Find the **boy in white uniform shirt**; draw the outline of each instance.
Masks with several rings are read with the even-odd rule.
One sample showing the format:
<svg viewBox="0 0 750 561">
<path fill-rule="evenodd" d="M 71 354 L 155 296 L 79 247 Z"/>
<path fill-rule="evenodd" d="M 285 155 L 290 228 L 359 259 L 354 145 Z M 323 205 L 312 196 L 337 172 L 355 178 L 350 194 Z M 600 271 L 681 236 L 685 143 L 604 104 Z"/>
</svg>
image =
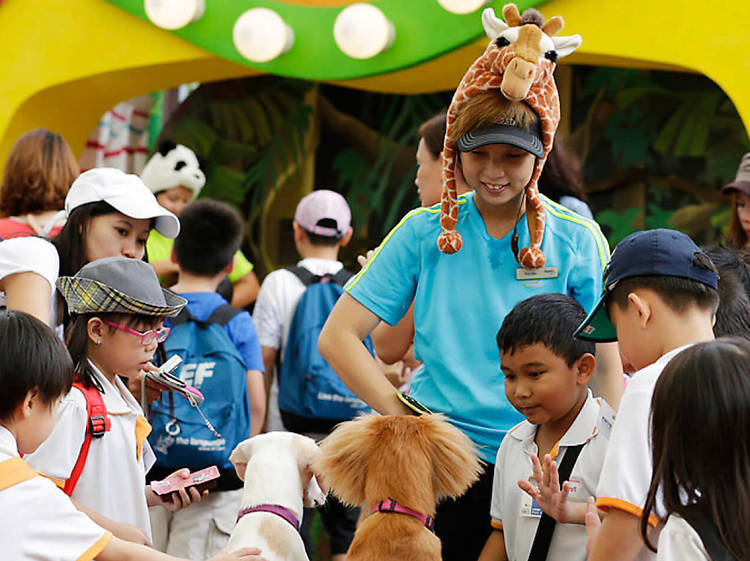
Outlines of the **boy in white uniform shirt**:
<svg viewBox="0 0 750 561">
<path fill-rule="evenodd" d="M 495 466 L 491 512 L 493 530 L 480 556 L 480 561 L 524 561 L 528 559 L 585 560 L 586 531 L 583 522 L 586 499 L 595 492 L 615 413 L 605 401 L 593 398 L 587 386 L 595 366 L 594 343 L 573 338 L 573 330 L 585 317 L 585 311 L 572 297 L 560 294 L 546 294 L 532 297 L 519 303 L 506 317 L 497 336 L 506 395 L 512 405 L 527 418 L 507 433 L 499 449 Z M 552 485 L 557 486 L 557 470 L 551 460 L 561 458 L 560 472 L 568 471 L 562 494 L 562 507 L 553 513 L 539 487 L 529 481 L 539 481 L 542 488 Z M 539 457 L 544 457 L 546 476 L 542 476 Z M 540 506 L 551 512 L 543 516 Z"/>
<path fill-rule="evenodd" d="M 47 437 L 55 426 L 57 409 L 61 398 L 70 390 L 73 379 L 73 366 L 71 358 L 62 342 L 51 329 L 32 316 L 18 311 L 2 311 L 0 315 L 0 340 L 3 344 L 3 359 L 0 367 L 0 435 L 0 543 L 2 547 L 2 559 L 17 561 L 111 561 L 137 560 L 142 561 L 185 561 L 161 553 L 142 545 L 127 542 L 114 537 L 75 507 L 69 498 L 48 479 L 38 475 L 19 455 L 32 453 Z M 244 548 L 231 554 L 221 553 L 211 561 L 264 561 L 257 548 Z"/>
<path fill-rule="evenodd" d="M 577 337 L 597 342 L 618 340 L 621 356 L 638 370 L 629 382 L 621 401 L 597 492 L 597 506 L 607 514 L 590 553 L 589 561 L 642 561 L 655 559 L 656 555 L 646 548 L 640 533 L 640 519 L 652 476 L 651 448 L 649 441 L 649 410 L 654 387 L 663 369 L 672 357 L 691 344 L 712 340 L 714 336 L 712 329 L 719 300 L 717 289 L 718 273 L 710 259 L 688 236 L 673 230 L 660 229 L 633 233 L 619 243 L 613 254 L 604 278 L 605 291 L 598 304 L 576 332 Z M 649 521 L 652 527 L 660 527 L 658 516 L 651 514 Z"/>
</svg>

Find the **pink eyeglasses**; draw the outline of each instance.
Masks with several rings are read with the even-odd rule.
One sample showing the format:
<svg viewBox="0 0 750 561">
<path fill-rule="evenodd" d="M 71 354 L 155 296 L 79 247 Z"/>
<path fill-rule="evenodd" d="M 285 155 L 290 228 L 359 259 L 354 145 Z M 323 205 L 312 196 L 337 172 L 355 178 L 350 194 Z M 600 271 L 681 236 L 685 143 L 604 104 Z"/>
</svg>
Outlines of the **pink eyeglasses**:
<svg viewBox="0 0 750 561">
<path fill-rule="evenodd" d="M 140 332 L 121 325 L 105 320 L 101 320 L 106 324 L 119 330 L 135 335 L 140 338 L 140 341 L 143 346 L 151 345 L 155 340 L 159 344 L 165 341 L 171 329 L 167 327 Z"/>
</svg>

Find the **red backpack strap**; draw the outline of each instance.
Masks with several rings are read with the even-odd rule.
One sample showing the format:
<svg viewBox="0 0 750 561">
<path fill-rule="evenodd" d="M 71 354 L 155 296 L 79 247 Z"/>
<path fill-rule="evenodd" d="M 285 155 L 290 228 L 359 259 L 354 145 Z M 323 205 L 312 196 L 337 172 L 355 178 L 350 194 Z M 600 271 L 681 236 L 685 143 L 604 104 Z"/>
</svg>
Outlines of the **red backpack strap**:
<svg viewBox="0 0 750 561">
<path fill-rule="evenodd" d="M 78 380 L 72 385 L 84 394 L 86 402 L 87 414 L 88 418 L 85 438 L 77 459 L 70 476 L 66 481 L 63 490 L 68 496 L 71 496 L 79 479 L 85 464 L 91 443 L 93 438 L 101 438 L 111 427 L 111 422 L 107 415 L 106 407 L 100 392 L 94 386 L 90 385 L 86 386 Z"/>
</svg>

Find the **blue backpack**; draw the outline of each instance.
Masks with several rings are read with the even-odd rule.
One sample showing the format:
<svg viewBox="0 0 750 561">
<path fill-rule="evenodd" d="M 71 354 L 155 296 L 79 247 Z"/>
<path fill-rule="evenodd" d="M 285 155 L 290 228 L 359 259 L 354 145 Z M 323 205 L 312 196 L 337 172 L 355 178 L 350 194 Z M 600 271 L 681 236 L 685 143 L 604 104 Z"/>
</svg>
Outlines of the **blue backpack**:
<svg viewBox="0 0 750 561">
<path fill-rule="evenodd" d="M 344 269 L 333 275 L 317 276 L 301 266 L 287 269 L 298 277 L 306 288 L 296 307 L 291 324 L 279 376 L 279 407 L 284 425 L 289 431 L 329 433 L 338 422 L 351 419 L 362 412 L 369 412 L 370 408 L 349 390 L 318 351 L 318 339 L 324 323 L 343 291 L 342 287 L 353 274 Z M 369 352 L 374 353 L 370 336 L 363 341 Z"/>
<path fill-rule="evenodd" d="M 186 399 L 164 390 L 159 400 L 153 403 L 151 410 L 152 431 L 148 439 L 156 454 L 156 467 L 177 469 L 185 466 L 193 470 L 215 465 L 222 469 L 233 469 L 228 457 L 236 445 L 250 436 L 250 410 L 247 388 L 247 369 L 241 356 L 223 327 L 242 310 L 224 304 L 218 308 L 204 321 L 197 320 L 184 308 L 179 315 L 171 319 L 172 329 L 164 345 L 167 356 L 178 355 L 184 360 L 178 377 L 202 392 L 206 400 L 200 405 L 202 412 L 221 436 L 217 437 L 208 427 L 197 409 L 191 406 Z"/>
</svg>

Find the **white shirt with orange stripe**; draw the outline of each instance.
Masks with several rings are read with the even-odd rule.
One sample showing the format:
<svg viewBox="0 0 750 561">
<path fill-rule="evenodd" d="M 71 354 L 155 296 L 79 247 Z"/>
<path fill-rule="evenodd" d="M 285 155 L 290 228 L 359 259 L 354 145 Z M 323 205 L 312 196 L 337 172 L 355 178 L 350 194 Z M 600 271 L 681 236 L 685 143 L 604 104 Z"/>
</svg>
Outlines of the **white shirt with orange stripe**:
<svg viewBox="0 0 750 561">
<path fill-rule="evenodd" d="M 113 536 L 75 508 L 69 498 L 49 480 L 34 474 L 32 469 L 19 458 L 15 437 L 4 427 L 0 426 L 0 543 L 2 547 L 1 559 L 17 561 L 92 561 L 106 546 Z"/>
<path fill-rule="evenodd" d="M 135 525 L 151 536 L 148 510 L 145 495 L 145 475 L 156 459 L 146 439 L 151 427 L 144 417 L 140 406 L 119 378 L 115 378 L 115 385 L 111 384 L 100 372 L 95 371 L 96 378 L 104 390 L 102 396 L 112 428 L 100 438 L 93 438 L 81 476 L 71 496 L 82 505 L 117 522 L 122 522 Z M 33 453 L 24 457 L 30 466 L 41 474 L 53 480 L 61 487 L 70 476 L 84 441 L 88 418 L 85 399 L 81 391 L 74 387 L 63 399 L 60 405 L 54 430 L 44 443 Z"/>
<path fill-rule="evenodd" d="M 539 454 L 535 441 L 537 426 L 523 420 L 506 434 L 498 451 L 495 467 L 491 508 L 492 527 L 503 531 L 508 561 L 527 561 L 532 546 L 542 512 L 527 494 L 518 487 L 517 480 L 530 478 L 533 473 L 531 453 Z M 566 433 L 554 447 L 551 454 L 558 464 L 569 446 L 584 445 L 572 470 L 570 478 L 569 502 L 585 502 L 589 496 L 594 496 L 615 415 L 613 410 L 603 399 L 594 399 L 589 391 L 583 407 Z M 556 524 L 547 559 L 573 561 L 586 559 L 585 547 L 587 534 L 584 526 L 575 524 Z"/>
<path fill-rule="evenodd" d="M 655 385 L 663 369 L 672 358 L 689 346 L 684 346 L 667 353 L 650 365 L 640 370 L 633 375 L 626 388 L 621 401 L 609 448 L 603 466 L 601 479 L 597 489 L 597 506 L 601 509 L 607 511 L 611 508 L 616 508 L 634 515 L 640 518 L 650 484 L 652 472 L 650 438 L 650 406 Z M 657 556 L 644 545 L 636 558 L 637 561 L 651 561 Z M 650 520 L 652 526 L 659 526 L 659 518 L 652 513 Z"/>
</svg>

